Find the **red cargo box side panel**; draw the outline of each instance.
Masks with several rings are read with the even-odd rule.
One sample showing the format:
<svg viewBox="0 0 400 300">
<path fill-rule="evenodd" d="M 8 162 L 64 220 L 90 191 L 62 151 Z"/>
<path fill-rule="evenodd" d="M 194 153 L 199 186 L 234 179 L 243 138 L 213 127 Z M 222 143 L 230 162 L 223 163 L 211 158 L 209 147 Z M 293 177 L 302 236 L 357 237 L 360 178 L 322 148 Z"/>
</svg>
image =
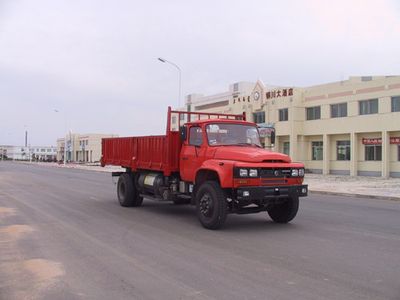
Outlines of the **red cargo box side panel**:
<svg viewBox="0 0 400 300">
<path fill-rule="evenodd" d="M 102 165 L 114 165 L 126 167 L 131 167 L 132 161 L 132 156 L 135 151 L 135 146 L 136 142 L 134 137 L 125 137 L 123 138 L 106 138 L 102 139 Z"/>
<path fill-rule="evenodd" d="M 178 132 L 171 132 L 169 136 L 169 141 L 167 136 L 151 136 L 137 137 L 115 138 L 105 138 L 102 142 L 102 165 L 115 165 L 127 168 L 132 168 L 132 170 L 140 169 L 158 171 L 163 171 L 165 175 L 170 175 L 170 172 L 174 172 L 179 170 L 179 157 L 181 144 Z"/>
<path fill-rule="evenodd" d="M 136 165 L 138 169 L 157 170 L 161 171 L 165 167 L 166 161 L 166 136 L 149 136 L 147 137 L 140 137 L 136 138 L 137 140 Z"/>
</svg>

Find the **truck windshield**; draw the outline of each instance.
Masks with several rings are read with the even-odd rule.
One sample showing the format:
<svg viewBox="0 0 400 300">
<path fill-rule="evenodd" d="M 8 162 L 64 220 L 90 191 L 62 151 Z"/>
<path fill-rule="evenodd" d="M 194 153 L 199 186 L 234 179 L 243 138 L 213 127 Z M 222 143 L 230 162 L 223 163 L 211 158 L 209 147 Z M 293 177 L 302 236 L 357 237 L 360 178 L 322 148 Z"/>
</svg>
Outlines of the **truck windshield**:
<svg viewBox="0 0 400 300">
<path fill-rule="evenodd" d="M 217 123 L 213 124 L 206 125 L 207 138 L 210 146 L 233 145 L 245 145 L 261 147 L 258 130 L 255 126 L 239 124 L 232 124 Z"/>
</svg>

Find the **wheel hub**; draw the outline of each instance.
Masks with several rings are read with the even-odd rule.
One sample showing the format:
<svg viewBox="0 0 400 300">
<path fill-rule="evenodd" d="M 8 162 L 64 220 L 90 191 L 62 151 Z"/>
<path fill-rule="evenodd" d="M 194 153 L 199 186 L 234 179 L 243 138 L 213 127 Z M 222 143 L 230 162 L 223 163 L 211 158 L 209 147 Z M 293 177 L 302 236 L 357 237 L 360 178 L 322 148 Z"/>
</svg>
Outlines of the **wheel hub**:
<svg viewBox="0 0 400 300">
<path fill-rule="evenodd" d="M 200 211 L 204 216 L 209 217 L 212 215 L 212 210 L 213 203 L 212 199 L 208 193 L 204 194 L 200 200 Z"/>
</svg>

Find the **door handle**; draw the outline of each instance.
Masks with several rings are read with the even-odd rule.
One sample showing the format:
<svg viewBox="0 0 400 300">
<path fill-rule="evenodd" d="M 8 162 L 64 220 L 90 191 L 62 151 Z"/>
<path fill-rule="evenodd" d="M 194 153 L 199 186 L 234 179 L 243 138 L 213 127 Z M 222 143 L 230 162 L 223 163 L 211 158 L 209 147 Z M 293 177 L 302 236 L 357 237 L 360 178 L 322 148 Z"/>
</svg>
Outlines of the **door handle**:
<svg viewBox="0 0 400 300">
<path fill-rule="evenodd" d="M 188 157 L 182 157 L 182 160 L 188 160 Z"/>
</svg>

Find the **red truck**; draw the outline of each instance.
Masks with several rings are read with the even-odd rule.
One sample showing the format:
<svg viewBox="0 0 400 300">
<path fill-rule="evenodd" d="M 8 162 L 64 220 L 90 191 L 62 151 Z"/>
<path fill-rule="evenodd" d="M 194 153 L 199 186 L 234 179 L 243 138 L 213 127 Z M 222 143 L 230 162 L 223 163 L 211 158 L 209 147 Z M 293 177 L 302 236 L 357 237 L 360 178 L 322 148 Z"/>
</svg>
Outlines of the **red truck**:
<svg viewBox="0 0 400 300">
<path fill-rule="evenodd" d="M 206 229 L 218 229 L 223 225 L 229 213 L 243 214 L 267 211 L 272 220 L 279 223 L 287 223 L 296 216 L 299 204 L 299 197 L 307 196 L 308 186 L 303 184 L 304 174 L 304 164 L 292 162 L 289 156 L 264 149 L 260 143 L 257 124 L 246 121 L 245 113 L 238 115 L 197 112 L 173 111 L 168 107 L 166 135 L 156 136 L 106 138 L 102 139 L 102 151 L 101 166 L 112 165 L 124 167 L 126 172 L 113 172 L 111 176 L 118 176 L 117 192 L 120 205 L 125 207 L 142 205 L 143 198 L 165 201 L 172 201 L 176 204 L 189 203 L 196 206 L 196 210 L 199 221 Z M 181 121 L 186 121 L 185 125 L 181 126 Z"/>
</svg>

